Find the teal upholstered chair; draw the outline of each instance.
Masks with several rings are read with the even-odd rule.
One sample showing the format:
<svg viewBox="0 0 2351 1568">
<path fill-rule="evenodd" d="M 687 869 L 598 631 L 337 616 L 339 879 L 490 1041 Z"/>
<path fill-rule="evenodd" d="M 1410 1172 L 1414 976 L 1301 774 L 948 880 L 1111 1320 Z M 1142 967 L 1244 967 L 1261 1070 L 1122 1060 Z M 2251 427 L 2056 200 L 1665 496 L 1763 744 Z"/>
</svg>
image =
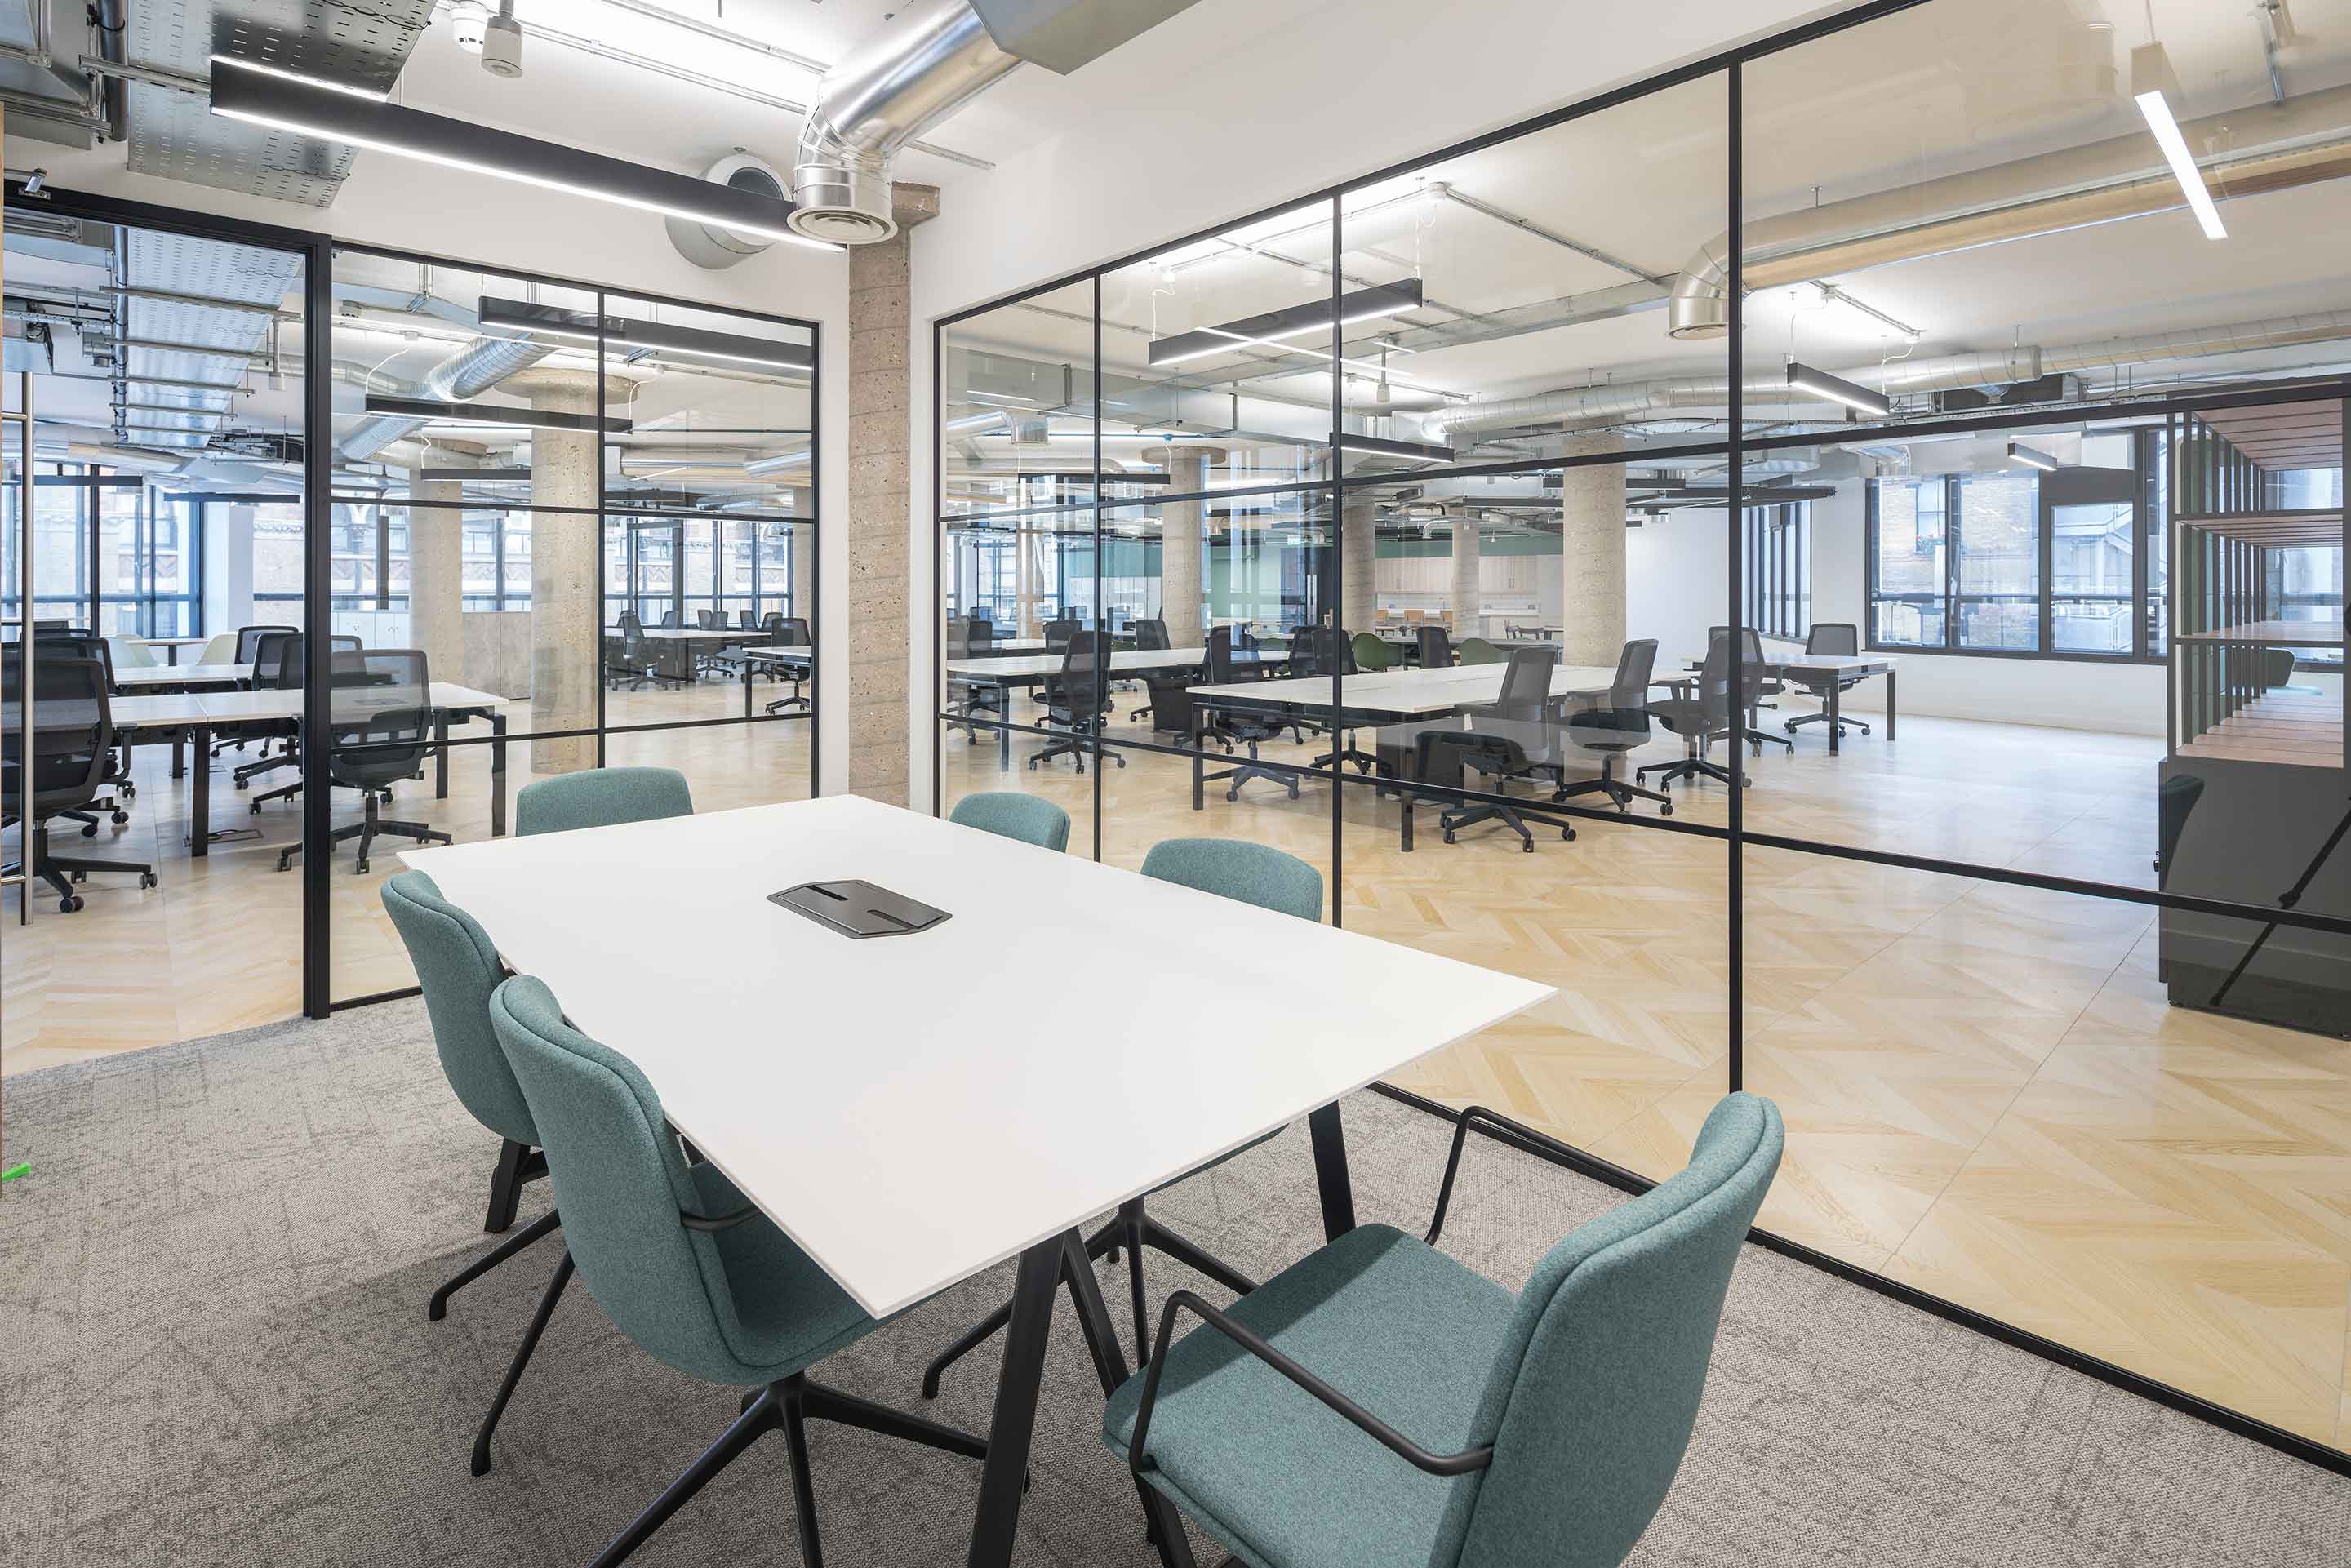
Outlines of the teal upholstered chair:
<svg viewBox="0 0 2351 1568">
<path fill-rule="evenodd" d="M 1623 1561 L 1667 1495 L 1691 1433 L 1732 1265 L 1781 1159 L 1782 1124 L 1770 1101 L 1735 1093 L 1715 1107 L 1682 1174 L 1565 1237 L 1516 1295 L 1435 1249 L 1468 1130 L 1486 1123 L 1557 1149 L 1552 1141 L 1481 1109 L 1464 1113 L 1426 1242 L 1382 1225 L 1361 1225 L 1221 1312 L 1186 1291 L 1170 1297 L 1149 1369 L 1117 1390 L 1105 1410 L 1104 1439 L 1143 1481 L 1246 1563 L 1360 1568 L 1597 1568 Z M 1160 1522 L 1163 1563 L 1189 1565 L 1183 1530 Z M 1176 1320 L 1188 1311 L 1205 1324 L 1171 1344 Z"/>
<path fill-rule="evenodd" d="M 781 1427 L 789 1443 L 803 1558 L 813 1566 L 820 1559 L 804 1423 L 812 1418 L 842 1423 L 976 1458 L 986 1458 L 980 1438 L 808 1381 L 809 1366 L 880 1327 L 711 1164 L 689 1164 L 651 1085 L 629 1061 L 571 1028 L 544 984 L 523 976 L 504 982 L 491 998 L 492 1022 L 540 1131 L 565 1223 L 565 1270 L 576 1265 L 591 1294 L 631 1340 L 685 1375 L 755 1389 L 726 1432 L 605 1548 L 595 1568 L 617 1565 L 760 1435 Z"/>
<path fill-rule="evenodd" d="M 1047 800 L 1018 792 L 1004 791 L 969 794 L 960 799 L 949 815 L 950 821 L 1058 852 L 1066 851 L 1071 823 L 1068 812 Z"/>
<path fill-rule="evenodd" d="M 496 1235 L 512 1227 L 522 1186 L 548 1174 L 528 1105 L 498 1043 L 489 1016 L 489 997 L 507 976 L 489 937 L 469 915 L 445 899 L 428 874 L 411 869 L 385 880 L 381 896 L 406 947 L 423 990 L 437 1052 L 445 1078 L 465 1110 L 503 1142 L 492 1179 L 485 1230 Z M 451 1295 L 558 1228 L 559 1215 L 553 1208 L 442 1284 L 429 1299 L 428 1320 L 441 1321 Z M 551 1287 L 517 1353 L 475 1445 L 475 1474 L 486 1470 L 488 1436 L 538 1343 L 566 1273 L 559 1268 L 558 1283 Z"/>
<path fill-rule="evenodd" d="M 619 824 L 693 814 L 694 810 L 687 782 L 680 772 L 667 768 L 594 768 L 538 780 L 523 788 L 517 795 L 515 830 L 519 836 Z"/>
<path fill-rule="evenodd" d="M 1322 919 L 1324 892 L 1320 873 L 1302 860 L 1270 847 L 1238 840 L 1180 839 L 1160 841 L 1147 852 L 1142 874 L 1310 920 Z M 1142 1250 L 1146 1248 L 1163 1252 L 1238 1293 L 1256 1288 L 1250 1279 L 1148 1216 L 1143 1197 L 1123 1204 L 1115 1218 L 1084 1243 L 1090 1260 L 1126 1251 L 1138 1356 L 1148 1353 L 1149 1318 L 1142 1270 Z M 922 1383 L 925 1398 L 935 1397 L 943 1370 L 1008 1323 L 1012 1306 L 1008 1301 L 944 1350 L 926 1365 Z M 1279 1134 L 1279 1128 L 1167 1183 L 1162 1188 L 1203 1173 Z"/>
</svg>

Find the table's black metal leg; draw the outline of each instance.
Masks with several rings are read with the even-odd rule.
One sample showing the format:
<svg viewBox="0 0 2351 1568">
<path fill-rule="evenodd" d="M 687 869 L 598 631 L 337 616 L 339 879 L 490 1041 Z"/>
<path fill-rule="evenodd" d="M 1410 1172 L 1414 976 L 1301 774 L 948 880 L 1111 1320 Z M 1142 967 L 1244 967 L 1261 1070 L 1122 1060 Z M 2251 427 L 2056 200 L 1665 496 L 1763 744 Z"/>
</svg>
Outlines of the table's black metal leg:
<svg viewBox="0 0 2351 1568">
<path fill-rule="evenodd" d="M 1009 719 L 1010 684 L 998 684 L 1000 699 L 998 712 L 998 769 L 1000 773 L 1008 770 L 1011 755 Z"/>
<path fill-rule="evenodd" d="M 444 710 L 436 712 L 435 726 L 435 799 L 446 799 L 448 792 L 449 769 L 448 719 L 447 713 Z"/>
<path fill-rule="evenodd" d="M 1415 798 L 1408 792 L 1399 796 L 1402 811 L 1401 832 L 1401 852 L 1410 853 L 1414 848 L 1415 817 Z"/>
<path fill-rule="evenodd" d="M 210 804 L 209 729 L 207 725 L 200 723 L 187 727 L 186 733 L 191 747 L 193 776 L 189 841 L 191 857 L 207 858 L 210 830 L 209 813 Z"/>
<path fill-rule="evenodd" d="M 1890 743 L 1896 738 L 1897 708 L 1896 682 L 1897 673 L 1890 668 L 1886 672 L 1886 702 L 1885 717 L 1886 740 Z"/>
<path fill-rule="evenodd" d="M 492 751 L 491 816 L 493 836 L 504 836 L 507 831 L 507 721 L 505 714 L 493 711 L 488 716 L 494 734 Z"/>
<path fill-rule="evenodd" d="M 174 730 L 172 735 L 172 751 L 170 777 L 176 779 L 185 776 L 185 747 L 186 732 L 183 728 Z M 204 748 L 198 748 L 198 758 L 204 758 Z"/>
<path fill-rule="evenodd" d="M 1106 1399 L 1127 1381 L 1128 1374 L 1118 1338 L 1099 1288 L 1085 1246 L 1073 1231 L 1064 1235 L 1062 1273 Z M 1149 1538 L 1159 1546 L 1162 1563 L 1178 1568 L 1196 1568 L 1180 1514 L 1167 1500 L 1149 1485 L 1136 1482 Z"/>
<path fill-rule="evenodd" d="M 1195 702 L 1189 708 L 1191 718 L 1189 738 L 1189 746 L 1192 755 L 1192 809 L 1196 811 L 1204 810 L 1205 764 L 1203 751 L 1202 726 L 1204 715 L 1202 706 Z"/>
<path fill-rule="evenodd" d="M 1832 678 L 1827 688 L 1827 727 L 1829 734 L 1829 753 L 1834 756 L 1840 752 L 1840 712 L 1839 693 L 1843 682 Z"/>
<path fill-rule="evenodd" d="M 967 1563 L 974 1568 L 1008 1568 L 1012 1560 L 1054 1302 L 1064 1273 L 1064 1248 L 1075 1235 L 1071 1231 L 1028 1249 L 1019 1258 L 1009 1322 L 1007 1329 L 977 1508 L 969 1542 Z"/>
<path fill-rule="evenodd" d="M 1353 1228 L 1356 1223 L 1340 1107 L 1335 1102 L 1310 1113 L 1309 1123 L 1326 1237 L 1326 1240 L 1334 1240 Z"/>
</svg>

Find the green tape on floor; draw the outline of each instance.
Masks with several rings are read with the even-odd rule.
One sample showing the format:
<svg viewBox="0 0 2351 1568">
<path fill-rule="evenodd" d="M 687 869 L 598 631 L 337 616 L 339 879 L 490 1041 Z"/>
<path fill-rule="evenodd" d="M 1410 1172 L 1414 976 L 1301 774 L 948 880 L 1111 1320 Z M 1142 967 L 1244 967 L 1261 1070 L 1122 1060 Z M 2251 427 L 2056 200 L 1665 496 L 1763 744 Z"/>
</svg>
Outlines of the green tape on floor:
<svg viewBox="0 0 2351 1568">
<path fill-rule="evenodd" d="M 26 1176 L 30 1172 L 31 1166 L 27 1162 L 19 1164 L 4 1171 L 0 1171 L 0 1182 L 7 1182 Z"/>
</svg>

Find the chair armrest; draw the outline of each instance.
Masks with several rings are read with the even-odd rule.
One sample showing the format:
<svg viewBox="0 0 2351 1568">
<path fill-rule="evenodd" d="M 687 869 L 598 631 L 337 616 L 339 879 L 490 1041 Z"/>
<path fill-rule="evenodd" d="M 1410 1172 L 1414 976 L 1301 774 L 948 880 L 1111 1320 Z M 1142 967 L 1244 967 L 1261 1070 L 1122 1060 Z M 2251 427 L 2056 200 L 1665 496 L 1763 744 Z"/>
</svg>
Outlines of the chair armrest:
<svg viewBox="0 0 2351 1568">
<path fill-rule="evenodd" d="M 755 1204 L 718 1217 L 704 1217 L 683 1209 L 679 1211 L 680 1223 L 690 1230 L 706 1233 L 724 1231 L 747 1221 L 761 1212 Z"/>
<path fill-rule="evenodd" d="M 1130 1470 L 1139 1480 L 1150 1464 L 1146 1452 L 1148 1432 L 1177 1316 L 1186 1310 L 1416 1468 L 1428 1474 L 1451 1477 L 1483 1469 L 1490 1464 L 1494 1453 L 1490 1443 L 1451 1455 L 1434 1455 L 1422 1448 L 1251 1331 L 1189 1291 L 1176 1291 L 1168 1298 L 1162 1316 L 1129 1449 Z"/>
<path fill-rule="evenodd" d="M 1482 1106 L 1473 1106 L 1460 1112 L 1430 1226 L 1423 1239 L 1432 1246 L 1437 1241 L 1447 1215 L 1467 1136 L 1474 1124 L 1489 1122 L 1496 1128 L 1552 1153 L 1573 1158 L 1573 1151 L 1558 1140 Z"/>
</svg>

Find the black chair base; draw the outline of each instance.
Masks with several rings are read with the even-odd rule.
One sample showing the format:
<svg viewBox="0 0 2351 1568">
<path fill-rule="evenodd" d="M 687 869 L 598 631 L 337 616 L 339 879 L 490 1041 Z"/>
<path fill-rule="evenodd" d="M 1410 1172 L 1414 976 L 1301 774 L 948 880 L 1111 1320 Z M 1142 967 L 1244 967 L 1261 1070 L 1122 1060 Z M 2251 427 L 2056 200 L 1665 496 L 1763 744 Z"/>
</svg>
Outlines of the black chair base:
<svg viewBox="0 0 2351 1568">
<path fill-rule="evenodd" d="M 1074 730 L 1029 756 L 1026 765 L 1032 768 L 1061 755 L 1071 756 L 1076 773 L 1082 775 L 1085 770 L 1085 744 L 1095 738 L 1092 730 Z M 1128 765 L 1123 754 L 1113 751 L 1106 754 L 1121 769 Z"/>
<path fill-rule="evenodd" d="M 369 869 L 369 853 L 374 838 L 387 834 L 413 838 L 424 844 L 455 842 L 451 835 L 421 822 L 380 817 L 378 794 L 372 789 L 364 792 L 365 807 L 363 821 L 334 830 L 329 835 L 329 847 L 355 838 L 360 841 L 354 873 L 365 873 Z M 297 844 L 282 849 L 277 870 L 287 871 L 302 847 Z"/>
<path fill-rule="evenodd" d="M 445 1318 L 448 1301 L 452 1295 L 553 1232 L 560 1225 L 557 1212 L 552 1209 L 444 1281 L 434 1291 L 428 1302 L 428 1322 L 440 1322 Z"/>
<path fill-rule="evenodd" d="M 781 1428 L 789 1444 L 801 1555 L 808 1568 L 822 1568 L 806 1428 L 809 1420 L 836 1422 L 971 1458 L 986 1459 L 987 1443 L 971 1434 L 808 1381 L 802 1374 L 759 1389 L 745 1405 L 736 1422 L 596 1557 L 591 1568 L 617 1568 L 674 1514 L 767 1432 Z"/>
<path fill-rule="evenodd" d="M 1441 813 L 1437 821 L 1445 843 L 1453 844 L 1461 831 L 1486 821 L 1498 821 L 1519 835 L 1524 852 L 1533 852 L 1536 847 L 1532 834 L 1518 809 L 1491 802 L 1480 802 Z M 1573 824 L 1559 822 L 1562 841 L 1573 841 L 1577 835 Z M 1547 819 L 1538 819 L 1549 825 L 1555 825 Z"/>
<path fill-rule="evenodd" d="M 1232 768 L 1203 775 L 1203 783 L 1229 780 L 1226 796 L 1228 802 L 1237 801 L 1242 786 L 1253 779 L 1264 779 L 1280 785 L 1285 789 L 1289 799 L 1294 801 L 1300 798 L 1301 776 L 1259 766 L 1259 742 L 1253 739 L 1247 741 L 1249 761 Z M 1231 743 L 1228 739 L 1225 742 L 1228 752 L 1231 751 Z M 1215 739 L 1222 738 L 1212 734 L 1208 738 Z"/>
<path fill-rule="evenodd" d="M 1732 782 L 1732 777 L 1727 768 L 1703 758 L 1688 758 L 1668 763 L 1648 765 L 1636 769 L 1635 779 L 1645 781 L 1650 772 L 1662 772 L 1660 788 L 1668 789 L 1676 779 L 1686 778 L 1710 778 L 1726 784 Z M 1738 779 L 1743 789 L 1751 785 L 1751 779 L 1742 773 Z"/>
<path fill-rule="evenodd" d="M 1792 737 L 1802 725 L 1828 722 L 1829 715 L 1824 711 L 1802 715 L 1785 721 L 1783 727 Z M 1852 728 L 1857 728 L 1865 735 L 1871 733 L 1871 727 L 1866 722 L 1841 714 L 1837 725 L 1836 735 L 1840 739 Z"/>
<path fill-rule="evenodd" d="M 57 854 L 52 852 L 46 819 L 31 831 L 31 877 L 45 883 L 57 894 L 59 913 L 78 913 L 85 905 L 85 901 L 73 888 L 93 872 L 137 874 L 141 890 L 154 888 L 160 883 L 152 864 Z M 22 862 L 6 866 L 6 874 L 17 874 L 22 869 Z M 31 895 L 28 881 L 26 896 Z"/>
<path fill-rule="evenodd" d="M 1621 812 L 1629 812 L 1632 800 L 1645 799 L 1659 805 L 1661 816 L 1672 815 L 1671 799 L 1663 793 L 1625 782 L 1614 773 L 1622 757 L 1622 752 L 1602 753 L 1601 772 L 1596 778 L 1569 783 L 1562 781 L 1550 799 L 1556 803 L 1580 794 L 1596 792 L 1605 794 Z"/>
<path fill-rule="evenodd" d="M 1123 1204 L 1116 1217 L 1083 1243 L 1088 1262 L 1116 1255 L 1123 1248 L 1127 1255 L 1137 1344 L 1137 1371 L 1147 1361 L 1151 1344 L 1149 1320 L 1142 1272 L 1141 1249 L 1157 1250 L 1236 1293 L 1245 1295 L 1257 1288 L 1256 1282 L 1149 1217 L 1140 1198 Z M 1014 1305 L 1009 1301 L 968 1330 L 925 1365 L 921 1384 L 924 1399 L 937 1398 L 942 1373 L 1008 1324 Z"/>
<path fill-rule="evenodd" d="M 803 695 L 795 695 L 771 701 L 766 705 L 764 711 L 771 715 L 779 711 L 797 708 L 812 711 L 812 706 L 809 698 Z"/>
</svg>

